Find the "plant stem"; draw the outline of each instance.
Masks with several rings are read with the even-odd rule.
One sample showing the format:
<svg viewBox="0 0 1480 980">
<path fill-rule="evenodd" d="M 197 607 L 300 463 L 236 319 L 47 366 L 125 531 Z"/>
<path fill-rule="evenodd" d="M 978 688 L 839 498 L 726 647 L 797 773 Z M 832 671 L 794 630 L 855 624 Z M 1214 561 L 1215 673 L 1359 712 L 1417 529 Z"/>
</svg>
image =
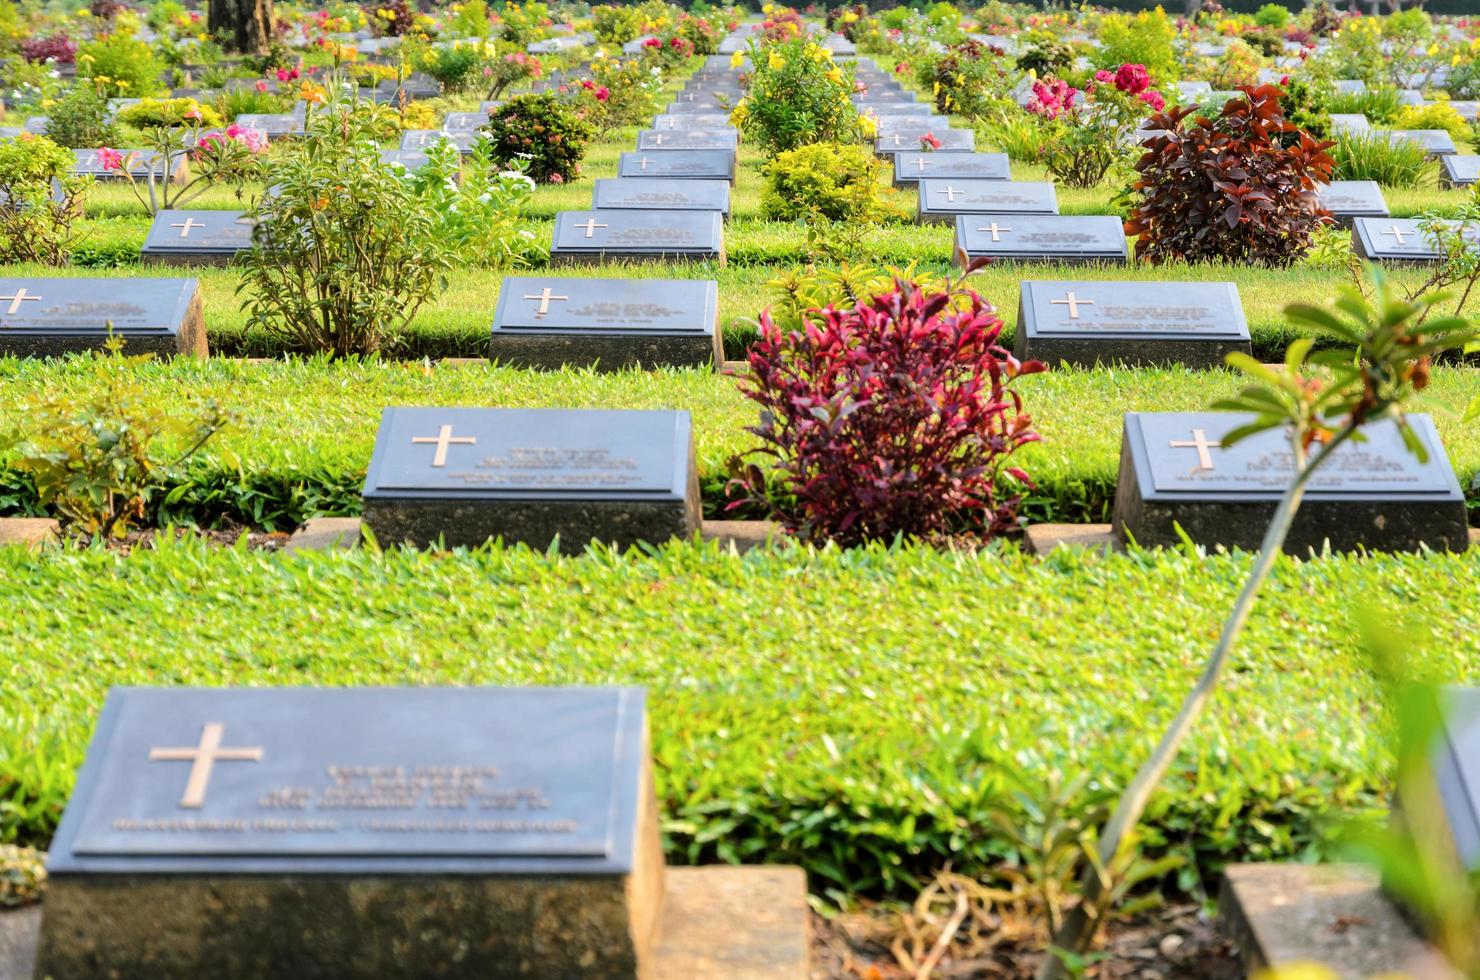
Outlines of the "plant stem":
<svg viewBox="0 0 1480 980">
<path fill-rule="evenodd" d="M 1250 614 L 1258 594 L 1282 551 L 1310 478 L 1337 447 L 1353 434 L 1357 426 L 1349 422 L 1307 462 L 1299 430 L 1291 434 L 1297 470 L 1266 530 L 1255 564 L 1226 622 L 1218 642 L 1194 688 L 1189 692 L 1173 722 L 1119 799 L 1115 810 L 1103 828 L 1097 845 L 1100 868 L 1112 869 L 1128 836 L 1138 824 L 1147 803 L 1213 694 L 1222 670 Z M 1096 911 L 1107 886 L 1093 866 L 1083 873 L 1081 902 L 1069 912 L 1053 940 L 1053 948 L 1082 953 L 1091 943 L 1100 923 Z M 1062 959 L 1051 951 L 1044 959 L 1037 974 L 1038 980 L 1058 980 L 1065 975 Z"/>
</svg>

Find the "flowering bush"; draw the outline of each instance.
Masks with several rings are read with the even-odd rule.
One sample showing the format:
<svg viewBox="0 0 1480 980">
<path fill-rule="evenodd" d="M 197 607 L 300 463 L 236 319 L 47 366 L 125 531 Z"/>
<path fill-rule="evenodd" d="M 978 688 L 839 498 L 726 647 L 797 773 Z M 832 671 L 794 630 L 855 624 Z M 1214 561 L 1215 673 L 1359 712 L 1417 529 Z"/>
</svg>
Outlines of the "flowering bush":
<svg viewBox="0 0 1480 980">
<path fill-rule="evenodd" d="M 1071 187 L 1087 188 L 1098 185 L 1113 166 L 1129 157 L 1128 139 L 1149 111 L 1158 112 L 1165 108 L 1165 97 L 1151 86 L 1151 75 L 1142 64 L 1121 64 L 1115 71 L 1099 70 L 1082 93 L 1060 80 L 1035 81 L 1027 110 L 1044 121 L 1039 157 L 1058 180 Z"/>
<path fill-rule="evenodd" d="M 479 43 L 454 43 L 449 46 L 430 48 L 417 59 L 417 67 L 439 83 L 444 92 L 460 92 L 469 88 L 482 77 L 482 70 L 485 66 L 484 46 Z"/>
<path fill-rule="evenodd" d="M 22 41 L 20 51 L 23 58 L 31 63 L 52 62 L 58 64 L 73 64 L 77 53 L 77 46 L 66 34 L 59 33 L 39 38 L 29 38 Z"/>
<path fill-rule="evenodd" d="M 147 155 L 136 152 L 123 153 L 106 148 L 100 151 L 104 169 L 125 179 L 136 197 L 152 214 L 182 207 L 214 186 L 235 185 L 239 196 L 243 184 L 260 177 L 261 159 L 267 148 L 267 138 L 261 132 L 233 124 L 222 131 L 203 132 L 204 110 L 196 108 L 186 111 L 180 123 L 158 125 L 149 130 L 146 139 Z M 178 183 L 172 179 L 183 162 L 188 168 L 187 176 Z"/>
<path fill-rule="evenodd" d="M 610 45 L 622 45 L 641 36 L 644 16 L 636 7 L 621 5 L 600 5 L 592 8 L 592 30 L 599 42 Z"/>
<path fill-rule="evenodd" d="M 1223 53 L 1216 61 L 1211 72 L 1206 76 L 1214 90 L 1229 91 L 1244 85 L 1254 84 L 1257 80 L 1262 60 L 1257 52 L 1242 40 L 1236 38 L 1229 40 Z"/>
<path fill-rule="evenodd" d="M 82 215 L 82 196 L 92 179 L 74 174 L 75 159 L 72 153 L 46 138 L 24 133 L 13 139 L 0 141 L 0 263 L 36 262 L 51 265 L 64 265 L 82 235 L 73 232 L 73 223 Z"/>
<path fill-rule="evenodd" d="M 512 84 L 540 78 L 543 73 L 543 65 L 537 57 L 521 52 L 512 52 L 495 59 L 483 69 L 484 80 L 488 86 L 487 100 L 497 99 Z"/>
<path fill-rule="evenodd" d="M 893 289 L 847 309 L 826 308 L 806 318 L 802 330 L 783 331 L 763 311 L 759 339 L 749 354 L 751 374 L 741 381 L 741 392 L 761 406 L 760 424 L 750 430 L 762 443 L 753 453 L 772 458 L 770 473 L 738 457 L 732 461 L 733 483 L 748 503 L 764 505 L 788 531 L 808 540 L 852 544 L 902 535 L 933 536 L 964 529 L 990 536 L 1013 528 L 1020 495 L 1000 497 L 999 480 L 1031 485 L 1025 471 L 1005 464 L 1015 450 L 1039 439 L 1012 384 L 1018 377 L 1044 369 L 1039 362 L 1020 363 L 998 343 L 1003 324 L 980 295 L 958 286 L 926 292 L 896 278 Z"/>
<path fill-rule="evenodd" d="M 145 99 L 124 107 L 116 115 L 117 121 L 141 130 L 159 126 L 182 126 L 193 125 L 219 127 L 224 122 L 214 108 L 203 106 L 192 98 L 174 99 Z"/>
<path fill-rule="evenodd" d="M 1165 84 L 1178 80 L 1180 66 L 1174 43 L 1177 36 L 1176 25 L 1158 8 L 1133 14 L 1109 13 L 1101 17 L 1098 35 L 1101 45 L 1095 56 L 1099 63 L 1108 65 L 1143 64 L 1152 76 Z"/>
<path fill-rule="evenodd" d="M 642 46 L 642 56 L 645 61 L 660 68 L 664 72 L 675 70 L 694 55 L 694 43 L 678 33 L 665 38 L 651 37 L 645 40 Z"/>
<path fill-rule="evenodd" d="M 119 128 L 111 117 L 106 98 L 96 85 L 79 82 L 71 87 L 61 98 L 48 107 L 48 139 L 61 146 L 71 148 L 93 148 L 120 142 Z"/>
<path fill-rule="evenodd" d="M 1005 103 L 1014 80 L 1007 70 L 1004 59 L 997 50 L 976 40 L 968 40 L 951 46 L 938 59 L 921 59 L 917 78 L 921 84 L 931 90 L 936 108 L 943 112 L 975 117 L 982 116 Z"/>
<path fill-rule="evenodd" d="M 688 41 L 692 47 L 691 53 L 703 56 L 716 55 L 720 43 L 723 38 L 723 33 L 719 26 L 706 18 L 683 12 L 679 17 L 676 27 L 679 36 Z"/>
<path fill-rule="evenodd" d="M 761 25 L 764 40 L 769 43 L 779 43 L 799 38 L 805 33 L 803 19 L 794 9 L 771 7 Z"/>
<path fill-rule="evenodd" d="M 415 15 L 407 0 L 372 0 L 367 6 L 369 12 L 368 21 L 373 32 L 378 36 L 403 36 L 411 32 L 415 23 Z"/>
<path fill-rule="evenodd" d="M 482 131 L 492 145 L 493 159 L 504 165 L 511 165 L 518 161 L 527 161 L 527 175 L 538 183 L 564 183 L 579 177 L 580 165 L 593 134 L 593 127 L 577 113 L 569 101 L 550 93 L 517 95 L 491 112 L 489 123 Z"/>
<path fill-rule="evenodd" d="M 732 111 L 732 121 L 768 156 L 810 143 L 855 141 L 863 132 L 860 118 L 850 98 L 854 88 L 853 66 L 844 67 L 833 62 L 831 52 L 812 42 L 799 39 L 769 45 L 751 44 L 750 55 L 754 67 L 747 94 Z"/>
<path fill-rule="evenodd" d="M 765 182 L 760 203 L 762 218 L 789 221 L 819 215 L 834 221 L 876 221 L 900 213 L 897 206 L 892 207 L 880 193 L 881 177 L 887 167 L 866 146 L 825 143 L 804 146 L 777 154 L 765 167 Z"/>
<path fill-rule="evenodd" d="M 577 101 L 578 111 L 591 124 L 598 135 L 604 135 L 619 127 L 645 124 L 658 110 L 664 86 L 661 72 L 643 64 L 639 58 L 605 58 L 594 60 L 591 65 L 591 77 L 575 84 L 571 90 Z"/>
<path fill-rule="evenodd" d="M 1393 128 L 1403 130 L 1442 130 L 1448 132 L 1455 141 L 1461 143 L 1470 137 L 1470 125 L 1455 108 L 1443 102 L 1435 102 L 1427 105 L 1418 106 L 1414 105 L 1404 106 L 1399 109 L 1393 121 Z"/>
<path fill-rule="evenodd" d="M 1167 134 L 1149 139 L 1137 166 L 1136 200 L 1125 231 L 1138 237 L 1136 255 L 1154 263 L 1170 261 L 1221 261 L 1284 267 L 1300 259 L 1311 245 L 1313 232 L 1330 220 L 1318 205 L 1317 186 L 1330 181 L 1334 162 L 1325 151 L 1333 145 L 1302 133 L 1284 117 L 1277 86 L 1243 87 L 1244 98 L 1230 99 L 1214 117 L 1199 116 L 1184 128 L 1192 108 L 1175 109 L 1152 117 L 1149 128 L 1167 130 Z"/>
</svg>

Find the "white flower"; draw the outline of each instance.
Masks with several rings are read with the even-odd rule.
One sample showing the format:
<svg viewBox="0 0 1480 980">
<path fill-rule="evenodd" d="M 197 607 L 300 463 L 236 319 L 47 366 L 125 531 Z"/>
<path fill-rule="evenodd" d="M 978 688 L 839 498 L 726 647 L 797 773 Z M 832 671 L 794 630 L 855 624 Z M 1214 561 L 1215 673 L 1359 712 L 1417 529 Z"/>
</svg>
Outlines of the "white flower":
<svg viewBox="0 0 1480 980">
<path fill-rule="evenodd" d="M 486 191 L 477 198 L 478 203 L 485 204 L 489 203 L 492 199 L 492 195 Z"/>
</svg>

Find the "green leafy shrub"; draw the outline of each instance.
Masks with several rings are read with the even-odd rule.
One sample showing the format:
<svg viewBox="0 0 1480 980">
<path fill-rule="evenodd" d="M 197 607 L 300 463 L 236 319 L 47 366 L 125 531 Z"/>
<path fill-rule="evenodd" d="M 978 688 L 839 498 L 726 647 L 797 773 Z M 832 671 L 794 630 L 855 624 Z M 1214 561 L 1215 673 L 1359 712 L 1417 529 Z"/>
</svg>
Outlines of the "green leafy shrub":
<svg viewBox="0 0 1480 980">
<path fill-rule="evenodd" d="M 861 135 L 860 118 L 851 101 L 854 84 L 852 67 L 835 64 L 829 51 L 808 40 L 797 39 L 764 45 L 752 41 L 749 53 L 754 66 L 748 93 L 732 111 L 732 120 L 750 141 L 755 142 L 766 157 L 807 144 L 831 142 L 852 142 Z"/>
<path fill-rule="evenodd" d="M 591 8 L 592 29 L 598 41 L 610 45 L 622 45 L 640 36 L 642 32 L 643 16 L 641 11 L 637 6 L 603 4 Z"/>
<path fill-rule="evenodd" d="M 576 84 L 574 91 L 580 112 L 593 126 L 598 134 L 604 136 L 619 127 L 643 125 L 658 112 L 664 88 L 663 78 L 636 58 L 604 58 L 594 60 L 591 66 L 591 77 Z"/>
<path fill-rule="evenodd" d="M 1331 153 L 1334 163 L 1334 178 L 1344 180 L 1372 180 L 1385 187 L 1407 188 L 1418 187 L 1433 178 L 1434 163 L 1420 144 L 1407 140 L 1390 140 L 1384 133 L 1339 133 Z"/>
<path fill-rule="evenodd" d="M 224 91 L 218 94 L 213 104 L 220 116 L 227 120 L 234 120 L 241 114 L 273 114 L 288 111 L 288 101 L 286 97 L 252 88 Z"/>
<path fill-rule="evenodd" d="M 800 147 L 777 154 L 766 166 L 760 208 L 762 216 L 771 220 L 791 221 L 817 214 L 836 221 L 875 221 L 900 214 L 898 206 L 883 197 L 880 183 L 886 167 L 866 146 L 825 143 Z"/>
<path fill-rule="evenodd" d="M 431 198 L 419 195 L 413 182 L 381 162 L 377 145 L 367 136 L 374 125 L 373 108 L 357 102 L 336 102 L 310 117 L 308 138 L 297 142 L 268 166 L 264 181 L 277 192 L 262 199 L 254 210 L 254 247 L 244 254 L 241 290 L 249 324 L 281 339 L 293 349 L 343 356 L 372 353 L 411 320 L 420 306 L 443 288 L 456 245 L 437 236 L 443 221 Z"/>
<path fill-rule="evenodd" d="M 1108 13 L 1101 18 L 1098 36 L 1101 46 L 1095 55 L 1096 66 L 1113 68 L 1122 64 L 1142 64 L 1160 84 L 1171 84 L 1180 78 L 1180 63 L 1175 50 L 1176 26 L 1160 9 L 1133 13 Z"/>
<path fill-rule="evenodd" d="M 197 123 L 201 126 L 218 127 L 225 125 L 223 119 L 212 107 L 202 105 L 192 98 L 155 99 L 149 98 L 127 106 L 120 110 L 115 117 L 118 122 L 141 130 L 157 127 L 181 127 Z"/>
<path fill-rule="evenodd" d="M 11 844 L 0 844 L 0 909 L 14 908 L 39 902 L 44 892 L 47 878 L 44 855 L 29 847 L 22 847 Z"/>
<path fill-rule="evenodd" d="M 1049 32 L 1034 32 L 1029 34 L 1026 45 L 1016 59 L 1017 69 L 1023 73 L 1032 72 L 1039 77 L 1053 76 L 1060 77 L 1074 65 L 1074 53 L 1072 47 Z"/>
<path fill-rule="evenodd" d="M 1324 152 L 1331 146 L 1302 133 L 1284 118 L 1278 87 L 1244 87 L 1245 98 L 1230 99 L 1216 117 L 1197 116 L 1191 125 L 1183 126 L 1193 109 L 1181 108 L 1151 117 L 1149 128 L 1168 131 L 1145 142 L 1146 153 L 1137 163 L 1136 201 L 1125 229 L 1137 237 L 1136 255 L 1155 264 L 1171 261 L 1223 261 L 1280 267 L 1298 261 L 1310 246 L 1314 232 L 1326 222 L 1317 200 L 1317 186 L 1330 181 L 1334 160 Z"/>
<path fill-rule="evenodd" d="M 995 49 L 973 38 L 947 48 L 941 56 L 933 60 L 923 59 L 917 75 L 922 87 L 933 93 L 935 106 L 940 112 L 973 117 L 983 115 L 1007 96 L 1013 83 L 1013 78 L 1007 70 L 1007 60 Z"/>
<path fill-rule="evenodd" d="M 1330 112 L 1332 88 L 1330 76 L 1320 68 L 1321 62 L 1315 62 L 1287 79 L 1283 97 L 1286 119 L 1303 131 L 1319 139 L 1327 139 L 1331 133 Z"/>
<path fill-rule="evenodd" d="M 25 403 L 23 412 L 0 433 L 0 453 L 10 455 L 10 466 L 30 479 L 43 506 L 56 515 L 65 529 L 91 535 L 123 537 L 135 521 L 147 518 L 154 498 L 163 494 L 170 482 L 179 480 L 180 467 L 232 420 L 232 413 L 213 400 L 204 401 L 191 412 L 166 411 L 133 377 L 133 366 L 153 356 L 123 357 L 123 341 L 114 338 L 105 353 L 93 352 L 86 356 L 106 359 L 105 384 L 84 396 L 66 388 L 38 392 Z"/>
<path fill-rule="evenodd" d="M 106 97 L 92 84 L 78 82 L 52 105 L 48 113 L 48 138 L 60 146 L 74 149 L 113 146 L 121 142 L 119 127 L 110 117 Z"/>
<path fill-rule="evenodd" d="M 1288 25 L 1291 19 L 1291 13 L 1286 7 L 1277 3 L 1266 3 L 1258 9 L 1254 16 L 1255 23 L 1261 26 L 1282 29 Z"/>
<path fill-rule="evenodd" d="M 580 165 L 594 132 L 593 127 L 577 113 L 570 102 L 552 93 L 517 95 L 493 110 L 488 124 L 482 131 L 492 146 L 494 159 L 505 164 L 526 160 L 528 176 L 539 184 L 563 183 L 575 180 L 580 174 Z"/>
<path fill-rule="evenodd" d="M 154 95 L 162 89 L 161 77 L 165 66 L 155 55 L 150 45 L 127 33 L 116 31 L 83 44 L 79 48 L 76 60 L 79 78 L 91 78 L 105 98 L 124 97 L 146 97 Z"/>
<path fill-rule="evenodd" d="M 1261 57 L 1249 44 L 1240 39 L 1235 38 L 1229 40 L 1224 51 L 1216 60 L 1213 68 L 1207 79 L 1215 90 L 1227 91 L 1255 83 L 1261 66 Z"/>
<path fill-rule="evenodd" d="M 464 157 L 446 140 L 426 149 L 427 162 L 408 176 L 418 196 L 440 220 L 433 234 L 452 247 L 459 264 L 496 267 L 526 264 L 536 247 L 533 233 L 523 224 L 522 213 L 536 185 L 518 169 L 500 170 L 486 141 L 476 142 L 472 153 Z"/>
<path fill-rule="evenodd" d="M 1414 105 L 1404 106 L 1399 109 L 1393 120 L 1392 128 L 1402 130 L 1444 130 L 1458 143 L 1462 143 L 1469 138 L 1471 131 L 1470 125 L 1455 108 L 1443 102 L 1436 102 L 1426 105 L 1418 106 Z"/>
<path fill-rule="evenodd" d="M 92 179 L 74 174 L 74 155 L 45 137 L 22 134 L 16 138 L 0 142 L 0 263 L 35 262 L 48 265 L 64 265 L 83 235 L 73 229 L 82 212 L 82 197 Z"/>
<path fill-rule="evenodd" d="M 481 82 L 485 58 L 482 43 L 455 43 L 450 46 L 429 48 L 418 61 L 417 67 L 440 83 L 445 92 L 461 92 L 467 90 L 476 82 Z"/>
</svg>

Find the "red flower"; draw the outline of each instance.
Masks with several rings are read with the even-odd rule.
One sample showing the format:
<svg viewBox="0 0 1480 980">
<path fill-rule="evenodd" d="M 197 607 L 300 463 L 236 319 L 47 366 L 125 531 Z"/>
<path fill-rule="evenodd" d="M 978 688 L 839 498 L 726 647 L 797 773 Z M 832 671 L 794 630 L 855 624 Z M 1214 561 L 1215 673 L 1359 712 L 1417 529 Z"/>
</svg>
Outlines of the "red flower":
<svg viewBox="0 0 1480 980">
<path fill-rule="evenodd" d="M 1127 63 L 1120 66 L 1115 75 L 1115 84 L 1118 89 L 1129 94 L 1137 95 L 1147 90 L 1150 86 L 1150 76 L 1144 65 Z"/>
<path fill-rule="evenodd" d="M 940 140 L 931 133 L 927 133 L 920 138 L 921 150 L 928 150 L 939 149 L 941 145 Z"/>
</svg>

